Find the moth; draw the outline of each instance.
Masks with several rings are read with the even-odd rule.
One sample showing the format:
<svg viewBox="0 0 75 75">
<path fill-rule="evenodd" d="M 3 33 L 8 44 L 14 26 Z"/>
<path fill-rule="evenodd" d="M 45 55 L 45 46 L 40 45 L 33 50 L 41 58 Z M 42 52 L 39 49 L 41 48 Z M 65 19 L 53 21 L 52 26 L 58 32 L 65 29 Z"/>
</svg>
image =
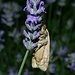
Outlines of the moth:
<svg viewBox="0 0 75 75">
<path fill-rule="evenodd" d="M 44 24 L 41 28 L 40 35 L 37 48 L 36 47 L 34 54 L 33 52 L 32 63 L 32 67 L 35 68 L 39 68 L 43 71 L 46 71 L 48 67 L 49 62 L 50 50 L 50 40 L 49 33 L 45 25 Z"/>
</svg>

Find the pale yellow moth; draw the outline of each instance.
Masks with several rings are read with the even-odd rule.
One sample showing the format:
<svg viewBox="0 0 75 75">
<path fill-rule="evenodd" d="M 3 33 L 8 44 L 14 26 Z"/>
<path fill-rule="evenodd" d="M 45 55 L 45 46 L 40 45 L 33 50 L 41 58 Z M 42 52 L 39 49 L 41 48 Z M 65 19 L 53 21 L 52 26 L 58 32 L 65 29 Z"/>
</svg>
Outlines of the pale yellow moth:
<svg viewBox="0 0 75 75">
<path fill-rule="evenodd" d="M 48 30 L 47 30 L 45 25 L 43 25 L 40 32 L 40 35 L 38 43 L 38 47 L 36 48 L 34 54 L 33 52 L 32 63 L 32 67 L 35 68 L 39 68 L 43 71 L 46 71 L 48 67 L 49 62 L 50 50 L 50 39 Z"/>
</svg>

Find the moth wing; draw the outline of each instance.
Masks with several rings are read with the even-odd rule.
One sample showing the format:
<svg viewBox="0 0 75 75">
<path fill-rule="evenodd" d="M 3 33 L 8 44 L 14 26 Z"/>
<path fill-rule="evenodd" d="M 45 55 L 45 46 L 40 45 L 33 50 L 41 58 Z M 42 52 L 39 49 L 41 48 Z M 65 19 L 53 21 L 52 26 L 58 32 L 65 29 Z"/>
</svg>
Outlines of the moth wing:
<svg viewBox="0 0 75 75">
<path fill-rule="evenodd" d="M 43 57 L 43 50 L 44 50 L 42 46 L 38 51 L 36 51 L 34 56 L 32 58 L 32 67 L 34 68 L 38 68 L 37 62 L 41 62 L 41 61 Z M 40 45 L 41 44 L 38 44 L 38 48 Z"/>
<path fill-rule="evenodd" d="M 38 66 L 37 66 L 35 57 L 33 55 L 32 60 L 32 67 L 34 68 L 38 68 Z"/>
<path fill-rule="evenodd" d="M 43 58 L 44 47 L 42 46 L 35 54 L 36 61 L 39 63 L 39 61 L 40 63 Z"/>
<path fill-rule="evenodd" d="M 50 43 L 49 32 L 47 37 L 48 41 L 48 44 L 45 46 L 44 47 L 43 58 L 40 63 L 38 62 L 37 61 L 38 66 L 42 71 L 46 71 L 48 67 L 49 61 L 50 49 Z M 47 31 L 48 33 L 48 30 Z"/>
</svg>

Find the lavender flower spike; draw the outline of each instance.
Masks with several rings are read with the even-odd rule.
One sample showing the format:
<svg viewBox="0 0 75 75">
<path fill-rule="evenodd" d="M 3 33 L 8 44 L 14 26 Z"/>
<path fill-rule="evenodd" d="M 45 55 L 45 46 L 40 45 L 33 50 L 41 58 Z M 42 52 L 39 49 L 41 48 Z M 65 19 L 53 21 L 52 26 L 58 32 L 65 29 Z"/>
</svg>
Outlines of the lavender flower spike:
<svg viewBox="0 0 75 75">
<path fill-rule="evenodd" d="M 23 10 L 27 12 L 28 16 L 27 14 L 27 20 L 26 18 L 25 24 L 27 29 L 26 30 L 25 29 L 23 33 L 25 37 L 25 39 L 23 41 L 24 46 L 29 50 L 34 50 L 35 47 L 37 47 L 38 42 L 37 44 L 38 40 L 38 39 L 40 35 L 40 30 L 42 25 L 41 20 L 42 22 L 42 15 L 40 14 L 45 13 L 44 2 L 40 0 L 27 0 L 26 2 L 26 6 Z"/>
</svg>

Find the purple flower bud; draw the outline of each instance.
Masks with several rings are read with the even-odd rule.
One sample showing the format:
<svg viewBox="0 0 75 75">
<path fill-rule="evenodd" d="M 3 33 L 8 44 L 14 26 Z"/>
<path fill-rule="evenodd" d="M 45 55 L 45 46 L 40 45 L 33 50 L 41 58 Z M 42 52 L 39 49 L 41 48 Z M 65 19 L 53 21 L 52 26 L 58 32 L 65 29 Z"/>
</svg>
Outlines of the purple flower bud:
<svg viewBox="0 0 75 75">
<path fill-rule="evenodd" d="M 64 47 L 61 46 L 58 51 L 57 54 L 61 56 L 62 56 L 67 53 L 68 49 L 66 46 Z"/>
<path fill-rule="evenodd" d="M 28 15 L 26 21 L 26 23 L 30 23 L 28 22 L 33 23 L 37 24 L 37 22 L 39 22 L 43 19 L 39 16 Z"/>
<path fill-rule="evenodd" d="M 30 39 L 30 37 L 28 33 L 24 30 L 23 35 L 24 33 L 24 36 Z"/>
<path fill-rule="evenodd" d="M 17 28 L 13 28 L 15 29 L 11 32 L 9 30 L 8 36 L 14 38 L 14 40 L 13 38 L 14 42 L 20 43 L 18 42 L 22 39 L 20 39 L 21 34 L 19 30 Z"/>
<path fill-rule="evenodd" d="M 35 4 L 37 6 L 39 4 L 40 0 L 30 0 L 30 2 L 33 6 Z"/>
<path fill-rule="evenodd" d="M 30 0 L 27 0 L 27 4 L 26 7 L 23 10 L 29 12 L 30 14 L 32 14 L 32 15 L 37 15 L 37 14 L 40 14 L 45 12 L 44 3 L 43 1 L 40 2 L 40 1 L 38 1 L 36 0 L 37 1 L 33 0 L 33 1 L 31 1 L 31 3 L 29 2 Z M 37 9 L 37 5 L 40 4 L 38 9 Z M 31 7 L 32 5 L 33 4 L 33 7 Z M 33 2 L 33 1 L 35 1 Z M 36 3 L 35 3 L 36 2 Z M 34 4 L 33 3 L 34 3 Z M 35 8 L 36 8 L 36 9 Z"/>
<path fill-rule="evenodd" d="M 30 31 L 34 31 L 40 29 L 40 26 L 43 24 L 37 24 L 35 27 L 35 25 L 31 23 L 29 26 L 29 24 L 25 22 L 26 26 Z"/>
<path fill-rule="evenodd" d="M 66 61 L 64 62 L 68 62 L 69 60 L 69 58 L 67 56 L 64 60 Z"/>
<path fill-rule="evenodd" d="M 34 49 L 37 45 L 37 41 L 36 43 L 34 43 L 30 41 L 28 41 L 27 37 L 24 41 L 23 39 L 23 43 L 25 47 L 29 50 L 30 50 Z"/>
<path fill-rule="evenodd" d="M 54 63 L 53 63 L 49 65 L 49 67 L 48 71 L 51 73 L 55 73 L 56 69 L 54 68 L 56 68 L 56 64 Z"/>
<path fill-rule="evenodd" d="M 17 75 L 18 74 L 16 70 L 16 73 L 13 68 L 10 68 L 8 71 L 8 75 Z"/>
<path fill-rule="evenodd" d="M 6 40 L 2 38 L 3 34 L 4 34 L 4 30 L 0 30 L 0 42 L 4 42 Z"/>
<path fill-rule="evenodd" d="M 67 67 L 71 70 L 75 70 L 75 52 L 69 54 L 68 55 L 65 59 L 65 60 L 67 63 Z"/>
<path fill-rule="evenodd" d="M 27 68 L 24 73 L 24 75 L 31 75 L 31 73 Z"/>
<path fill-rule="evenodd" d="M 75 52 L 68 54 L 69 59 L 70 61 L 68 62 L 73 63 L 75 62 Z"/>
<path fill-rule="evenodd" d="M 34 27 L 33 28 L 34 32 L 36 29 L 40 29 L 41 24 L 39 24 Z"/>
<path fill-rule="evenodd" d="M 35 31 L 33 34 L 33 40 L 39 37 L 40 36 L 40 32 Z"/>
<path fill-rule="evenodd" d="M 9 74 L 7 75 L 13 75 L 14 73 L 13 67 L 12 69 L 11 67 L 8 71 Z"/>
<path fill-rule="evenodd" d="M 6 2 L 5 4 L 4 2 L 2 9 L 4 13 L 5 14 L 2 14 L 1 18 L 2 17 L 1 21 L 3 22 L 1 23 L 7 24 L 5 25 L 12 27 L 10 26 L 14 25 L 14 20 L 12 19 L 17 18 L 21 17 L 19 16 L 21 15 L 17 13 L 21 10 L 21 8 L 17 3 L 13 2 Z"/>
<path fill-rule="evenodd" d="M 38 11 L 37 9 L 37 14 L 44 13 L 45 12 L 46 14 L 44 6 L 44 2 L 42 1 L 41 0 L 39 7 Z"/>
<path fill-rule="evenodd" d="M 7 21 L 7 20 L 3 18 L 1 19 L 2 23 L 6 24 L 6 25 L 11 27 L 14 23 L 14 21 Z"/>
<path fill-rule="evenodd" d="M 70 68 L 70 70 L 75 70 L 75 63 L 71 63 Z"/>
<path fill-rule="evenodd" d="M 0 30 L 0 37 L 4 34 L 4 30 Z"/>
<path fill-rule="evenodd" d="M 4 18 L 10 18 L 14 15 L 11 13 L 9 13 L 9 16 L 4 14 L 0 15 Z"/>
<path fill-rule="evenodd" d="M 25 37 L 25 39 L 23 41 L 24 46 L 29 50 L 31 50 L 35 48 L 36 47 L 37 47 L 38 42 L 37 44 L 38 41 L 38 37 L 39 39 L 40 33 L 39 32 L 41 28 L 40 28 L 42 24 L 41 21 L 42 21 L 42 17 L 41 14 L 45 12 L 44 3 L 43 1 L 37 0 L 27 0 L 26 3 L 26 7 L 22 10 L 27 11 L 28 15 L 27 14 L 27 18 L 25 22 L 25 23 L 27 30 L 26 32 L 24 29 L 24 33 L 23 33 Z M 35 40 L 36 42 L 34 42 Z M 37 40 L 37 41 L 36 41 L 36 40 Z"/>
</svg>

